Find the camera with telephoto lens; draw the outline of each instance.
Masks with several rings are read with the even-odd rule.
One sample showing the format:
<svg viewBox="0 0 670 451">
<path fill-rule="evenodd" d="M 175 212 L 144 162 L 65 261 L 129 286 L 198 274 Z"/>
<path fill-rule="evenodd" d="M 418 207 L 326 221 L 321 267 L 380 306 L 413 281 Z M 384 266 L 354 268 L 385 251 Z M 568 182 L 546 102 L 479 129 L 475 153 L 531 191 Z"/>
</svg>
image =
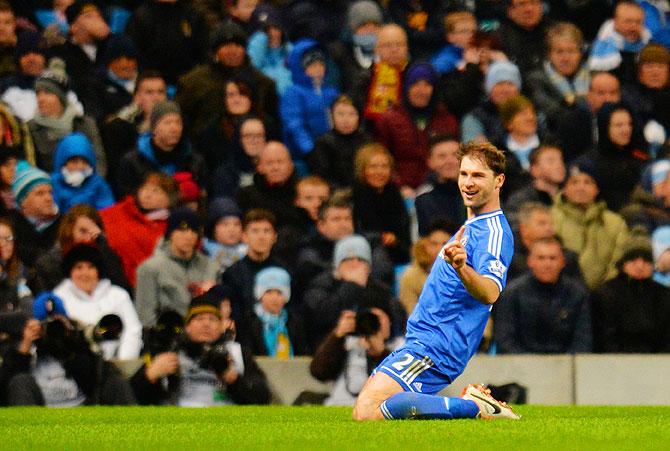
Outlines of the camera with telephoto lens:
<svg viewBox="0 0 670 451">
<path fill-rule="evenodd" d="M 224 373 L 228 368 L 230 364 L 230 356 L 225 342 L 218 342 L 211 345 L 205 345 L 204 350 L 199 362 L 200 367 L 204 369 L 209 369 L 218 375 Z"/>
<path fill-rule="evenodd" d="M 180 341 L 184 328 L 184 322 L 183 317 L 173 310 L 162 312 L 157 321 L 156 325 L 152 328 L 146 331 L 145 340 L 145 350 L 154 355 L 166 352 L 178 352 Z"/>
<path fill-rule="evenodd" d="M 381 328 L 379 317 L 369 309 L 365 309 L 365 310 L 358 312 L 356 316 L 356 325 L 355 334 L 359 336 L 365 337 L 369 337 L 374 335 L 378 333 Z"/>
</svg>

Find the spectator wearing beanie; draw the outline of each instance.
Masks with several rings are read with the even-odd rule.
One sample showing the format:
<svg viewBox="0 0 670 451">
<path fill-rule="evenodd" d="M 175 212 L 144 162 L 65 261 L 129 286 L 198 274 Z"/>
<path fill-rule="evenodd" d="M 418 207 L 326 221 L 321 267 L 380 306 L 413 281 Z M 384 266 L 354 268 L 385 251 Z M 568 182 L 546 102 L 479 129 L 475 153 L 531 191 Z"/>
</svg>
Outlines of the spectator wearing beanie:
<svg viewBox="0 0 670 451">
<path fill-rule="evenodd" d="M 176 182 L 170 177 L 160 173 L 150 173 L 144 179 L 141 185 L 135 192 L 108 208 L 100 212 L 107 235 L 109 246 L 118 254 L 122 261 L 125 274 L 131 287 L 136 287 L 136 270 L 139 265 L 152 255 L 157 244 L 165 232 L 170 208 L 176 204 L 178 196 Z"/>
<path fill-rule="evenodd" d="M 38 257 L 52 247 L 55 242 L 60 218 L 58 207 L 53 198 L 51 180 L 48 174 L 41 170 L 23 162 L 18 168 L 12 188 L 18 209 L 12 212 L 11 216 L 15 231 L 15 242 L 20 260 L 25 264 L 28 269 L 32 269 Z"/>
<path fill-rule="evenodd" d="M 304 326 L 300 317 L 293 311 L 286 307 L 291 298 L 291 278 L 288 272 L 280 267 L 273 266 L 264 269 L 256 275 L 254 286 L 254 293 L 256 300 L 249 322 L 251 339 L 250 346 L 254 356 L 263 355 L 281 359 L 286 359 L 305 354 L 303 347 L 305 338 Z"/>
<path fill-rule="evenodd" d="M 229 22 L 225 22 L 212 33 L 210 44 L 210 61 L 195 68 L 179 79 L 179 85 L 176 100 L 180 105 L 185 116 L 189 118 L 191 137 L 199 136 L 212 118 L 218 116 L 223 112 L 224 104 L 221 100 L 225 98 L 226 84 L 232 78 L 241 78 L 249 81 L 249 85 L 254 87 L 254 91 L 259 108 L 266 115 L 278 121 L 278 101 L 275 84 L 271 79 L 252 66 L 246 55 L 247 40 L 243 30 L 236 24 Z"/>
<path fill-rule="evenodd" d="M 507 132 L 499 116 L 498 108 L 505 101 L 520 94 L 522 84 L 521 75 L 518 67 L 509 61 L 496 61 L 490 65 L 485 78 L 485 88 L 486 98 L 470 112 L 463 117 L 461 128 L 461 142 L 469 142 L 474 140 L 496 142 L 503 142 Z"/>
<path fill-rule="evenodd" d="M 406 70 L 404 79 L 402 101 L 395 104 L 376 121 L 375 128 L 375 138 L 388 148 L 396 162 L 396 180 L 405 196 L 409 193 L 414 197 L 413 190 L 425 182 L 429 171 L 426 162 L 429 155 L 429 137 L 438 134 L 458 134 L 458 121 L 439 100 L 437 75 L 429 63 L 416 63 Z"/>
<path fill-rule="evenodd" d="M 190 2 L 172 2 L 168 3 L 156 0 L 150 0 L 141 4 L 134 12 L 127 23 L 125 34 L 131 38 L 138 50 L 140 63 L 145 69 L 158 71 L 164 75 L 169 85 L 175 85 L 180 77 L 192 69 L 197 65 L 206 61 L 207 53 L 207 36 L 208 28 L 202 15 L 191 6 Z"/>
<path fill-rule="evenodd" d="M 184 122 L 180 107 L 177 103 L 170 101 L 163 101 L 157 103 L 153 108 L 150 120 L 151 131 L 140 135 L 137 141 L 135 149 L 126 154 L 121 160 L 116 183 L 116 191 L 125 194 L 132 192 L 138 187 L 144 177 L 151 172 L 160 172 L 173 177 L 176 172 L 190 172 L 199 186 L 206 186 L 207 175 L 203 158 L 193 151 L 190 143 L 184 133 Z"/>
<path fill-rule="evenodd" d="M 82 103 L 86 114 L 96 119 L 101 119 L 101 103 L 98 97 L 97 87 L 100 81 L 100 70 L 102 66 L 102 58 L 111 30 L 102 15 L 99 5 L 96 0 L 76 0 L 65 9 L 66 18 L 69 25 L 69 34 L 66 42 L 53 48 L 53 54 L 64 61 L 69 75 L 73 90 Z"/>
<path fill-rule="evenodd" d="M 628 353 L 670 353 L 670 329 L 668 325 L 670 318 L 670 290 L 652 279 L 654 267 L 650 237 L 642 231 L 633 230 L 630 238 L 624 245 L 622 255 L 617 264 L 618 272 L 615 278 L 606 282 L 592 294 L 594 342 L 595 352 Z"/>
<path fill-rule="evenodd" d="M 66 135 L 72 132 L 80 132 L 87 136 L 91 143 L 96 154 L 97 170 L 100 175 L 106 176 L 106 159 L 98 129 L 93 118 L 83 114 L 78 105 L 69 101 L 68 96 L 68 80 L 62 60 L 54 58 L 50 62 L 49 66 L 35 82 L 35 90 L 37 98 L 37 111 L 35 115 L 27 124 L 34 144 L 36 165 L 46 171 L 54 171 L 53 162 L 56 145 Z"/>
<path fill-rule="evenodd" d="M 242 215 L 241 211 L 233 199 L 225 198 L 219 198 L 214 200 L 209 204 L 205 236 L 202 243 L 202 249 L 211 259 L 217 263 L 219 269 L 219 273 L 223 273 L 226 269 L 244 257 L 247 252 L 247 245 L 242 242 Z"/>
<path fill-rule="evenodd" d="M 133 42 L 127 37 L 123 35 L 113 35 L 109 40 L 101 56 L 102 62 L 102 79 L 99 84 L 98 89 L 101 119 L 105 119 L 109 116 L 132 102 L 138 73 L 138 52 Z"/>
<path fill-rule="evenodd" d="M 76 320 L 81 326 L 97 326 L 106 315 L 116 315 L 122 323 L 122 330 L 115 345 L 107 348 L 102 344 L 104 357 L 108 360 L 114 358 L 125 360 L 138 358 L 142 345 L 141 335 L 142 329 L 137 313 L 128 292 L 110 282 L 106 277 L 102 254 L 98 248 L 92 245 L 81 244 L 75 246 L 66 253 L 63 259 L 63 272 L 68 276 L 52 292 L 62 300 L 69 318 Z"/>
<path fill-rule="evenodd" d="M 88 204 L 99 210 L 111 206 L 114 202 L 111 189 L 105 179 L 96 173 L 96 159 L 94 151 L 90 142 L 84 134 L 77 132 L 65 136 L 57 145 L 52 176 L 53 193 L 55 201 L 63 214 L 76 204 Z"/>
<path fill-rule="evenodd" d="M 598 200 L 601 183 L 601 176 L 593 162 L 585 157 L 580 157 L 569 168 L 567 178 L 562 191 L 551 208 L 556 234 L 567 249 L 579 255 L 579 265 L 587 287 L 592 290 L 606 280 L 616 275 L 616 263 L 621 257 L 624 244 L 628 238 L 629 233 L 624 219 L 619 215 L 607 209 L 606 201 Z"/>
<path fill-rule="evenodd" d="M 183 316 L 186 315 L 191 297 L 204 293 L 215 284 L 218 268 L 214 262 L 198 250 L 201 228 L 197 214 L 189 209 L 184 207 L 171 211 L 163 241 L 157 247 L 152 256 L 138 267 L 137 272 L 136 305 L 143 327 L 153 327 L 161 314 L 167 311 L 174 311 Z"/>
<path fill-rule="evenodd" d="M 326 82 L 326 56 L 323 50 L 315 40 L 305 39 L 296 42 L 287 63 L 292 75 L 293 84 L 285 92 L 281 99 L 280 110 L 284 135 L 284 140 L 295 160 L 304 160 L 313 149 L 315 139 L 330 130 L 329 110 L 338 95 L 337 90 Z"/>
</svg>

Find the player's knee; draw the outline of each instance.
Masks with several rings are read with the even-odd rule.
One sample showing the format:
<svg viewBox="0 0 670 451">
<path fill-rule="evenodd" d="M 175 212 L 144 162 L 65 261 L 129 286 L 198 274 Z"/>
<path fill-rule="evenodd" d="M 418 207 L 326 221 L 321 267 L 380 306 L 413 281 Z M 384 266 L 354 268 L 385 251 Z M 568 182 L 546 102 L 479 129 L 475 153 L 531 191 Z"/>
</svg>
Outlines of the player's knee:
<svg viewBox="0 0 670 451">
<path fill-rule="evenodd" d="M 378 404 L 369 399 L 362 399 L 359 397 L 355 403 L 352 415 L 353 420 L 361 422 L 364 421 L 371 421 L 384 419 L 380 412 Z"/>
</svg>

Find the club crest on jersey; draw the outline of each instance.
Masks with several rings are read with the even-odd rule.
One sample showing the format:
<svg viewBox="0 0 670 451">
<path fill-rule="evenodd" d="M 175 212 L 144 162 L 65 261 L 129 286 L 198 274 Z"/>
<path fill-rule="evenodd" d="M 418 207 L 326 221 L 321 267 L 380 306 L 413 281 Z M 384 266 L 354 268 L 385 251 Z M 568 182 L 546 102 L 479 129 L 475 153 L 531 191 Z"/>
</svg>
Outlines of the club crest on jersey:
<svg viewBox="0 0 670 451">
<path fill-rule="evenodd" d="M 502 278 L 507 268 L 500 260 L 494 260 L 489 263 L 489 271 L 493 274 L 501 278 Z"/>
</svg>

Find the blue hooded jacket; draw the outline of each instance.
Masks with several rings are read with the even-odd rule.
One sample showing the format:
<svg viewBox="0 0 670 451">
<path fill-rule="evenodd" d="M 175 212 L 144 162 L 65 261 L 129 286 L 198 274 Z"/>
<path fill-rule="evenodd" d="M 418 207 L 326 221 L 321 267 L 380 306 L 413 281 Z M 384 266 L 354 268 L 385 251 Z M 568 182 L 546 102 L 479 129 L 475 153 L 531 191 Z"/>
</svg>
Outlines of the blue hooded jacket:
<svg viewBox="0 0 670 451">
<path fill-rule="evenodd" d="M 114 203 L 113 195 L 109 185 L 101 176 L 96 173 L 96 158 L 91 142 L 85 135 L 79 132 L 66 135 L 58 144 L 55 151 L 54 170 L 52 174 L 53 196 L 61 212 L 65 213 L 73 206 L 79 204 L 88 204 L 99 210 L 108 207 Z M 66 183 L 61 170 L 70 159 L 76 157 L 84 158 L 94 171 L 79 187 L 74 187 Z"/>
<path fill-rule="evenodd" d="M 302 63 L 303 56 L 309 51 L 319 47 L 317 42 L 312 39 L 301 39 L 295 43 L 294 47 L 288 58 L 288 66 L 292 73 L 293 85 L 289 86 L 281 98 L 280 111 L 284 135 L 284 141 L 294 157 L 301 158 L 313 150 L 315 139 L 331 129 L 329 114 L 329 109 L 338 96 L 338 91 L 330 85 L 322 85 L 320 90 L 315 88 L 310 77 L 306 75 Z"/>
</svg>

